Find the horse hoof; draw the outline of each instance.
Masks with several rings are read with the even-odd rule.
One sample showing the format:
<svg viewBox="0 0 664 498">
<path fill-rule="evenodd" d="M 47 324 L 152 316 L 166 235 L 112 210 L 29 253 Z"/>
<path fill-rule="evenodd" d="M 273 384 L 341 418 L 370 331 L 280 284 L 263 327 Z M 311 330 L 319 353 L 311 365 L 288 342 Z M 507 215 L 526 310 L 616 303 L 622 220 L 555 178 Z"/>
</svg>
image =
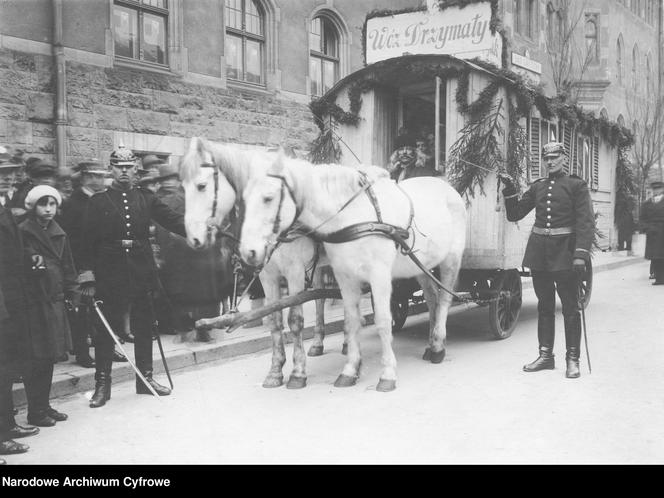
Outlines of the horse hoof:
<svg viewBox="0 0 664 498">
<path fill-rule="evenodd" d="M 314 357 L 323 355 L 323 352 L 324 348 L 321 344 L 321 346 L 311 346 L 309 350 L 308 351 L 308 356 L 310 357 Z"/>
<path fill-rule="evenodd" d="M 345 343 L 344 342 L 342 349 L 342 353 L 343 355 L 347 355 L 348 353 L 348 345 Z"/>
<path fill-rule="evenodd" d="M 390 379 L 380 379 L 378 384 L 376 388 L 377 391 L 384 392 L 388 392 L 392 391 L 396 389 L 396 380 Z"/>
<path fill-rule="evenodd" d="M 425 350 L 425 351 L 422 358 L 423 360 L 428 361 L 431 359 L 431 350 L 428 346 Z"/>
<path fill-rule="evenodd" d="M 334 384 L 335 387 L 350 387 L 355 385 L 357 380 L 357 377 L 353 376 L 349 376 L 342 374 L 340 374 L 338 378 L 336 380 Z"/>
<path fill-rule="evenodd" d="M 306 387 L 306 377 L 299 377 L 291 376 L 288 381 L 287 385 L 287 389 L 300 389 Z"/>
<path fill-rule="evenodd" d="M 264 380 L 263 385 L 264 388 L 274 388 L 279 387 L 284 384 L 283 383 L 283 376 L 274 377 L 270 376 Z"/>
<path fill-rule="evenodd" d="M 430 359 L 431 363 L 437 364 L 442 362 L 445 356 L 446 350 L 444 349 L 439 352 L 431 352 L 430 355 Z"/>
</svg>

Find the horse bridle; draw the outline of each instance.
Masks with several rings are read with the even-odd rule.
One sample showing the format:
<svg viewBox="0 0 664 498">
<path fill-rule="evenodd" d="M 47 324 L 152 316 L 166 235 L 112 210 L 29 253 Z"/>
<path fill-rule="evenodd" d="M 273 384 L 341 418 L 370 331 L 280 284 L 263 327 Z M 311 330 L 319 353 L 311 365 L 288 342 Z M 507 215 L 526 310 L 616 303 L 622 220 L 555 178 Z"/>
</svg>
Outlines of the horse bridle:
<svg viewBox="0 0 664 498">
<path fill-rule="evenodd" d="M 266 174 L 269 177 L 275 178 L 281 181 L 279 202 L 272 230 L 272 233 L 277 236 L 287 233 L 299 218 L 302 211 L 296 200 L 294 192 L 284 176 L 275 174 Z M 285 230 L 278 230 L 281 223 L 281 211 L 282 209 L 286 190 L 288 193 L 296 208 L 296 212 L 292 222 Z"/>
<path fill-rule="evenodd" d="M 206 162 L 201 164 L 201 167 L 213 168 L 214 191 L 214 195 L 212 209 L 210 219 L 214 220 L 216 216 L 216 213 L 218 205 L 218 196 L 219 174 L 219 170 L 214 162 Z M 213 226 L 208 220 L 207 227 L 207 240 L 208 246 L 212 244 Z"/>
</svg>

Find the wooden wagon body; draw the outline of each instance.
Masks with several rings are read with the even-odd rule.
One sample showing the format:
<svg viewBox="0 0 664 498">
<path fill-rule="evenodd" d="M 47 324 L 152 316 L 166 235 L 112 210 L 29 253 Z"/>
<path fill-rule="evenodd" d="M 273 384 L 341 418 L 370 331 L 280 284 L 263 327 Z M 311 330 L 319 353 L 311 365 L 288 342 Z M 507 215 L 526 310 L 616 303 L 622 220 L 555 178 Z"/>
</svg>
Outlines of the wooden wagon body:
<svg viewBox="0 0 664 498">
<path fill-rule="evenodd" d="M 350 165 L 361 163 L 387 167 L 399 129 L 414 119 L 406 106 L 412 101 L 420 100 L 431 105 L 438 156 L 436 170 L 445 173 L 445 161 L 469 118 L 457 109 L 457 90 L 462 73 L 467 80 L 469 102 L 474 101 L 497 76 L 473 63 L 442 55 L 406 55 L 367 66 L 343 79 L 323 97 L 331 105 L 343 110 L 356 108 L 356 123 L 335 122 L 331 112 L 322 116 L 323 121 L 334 123 L 333 128 L 341 150 L 340 163 Z M 479 303 L 488 304 L 490 331 L 495 338 L 508 338 L 516 324 L 521 306 L 521 277 L 530 275 L 521 263 L 534 218 L 534 211 L 518 223 L 507 222 L 502 196 L 498 191 L 498 178 L 494 172 L 487 172 L 481 188 L 477 187 L 468 197 L 466 246 L 456 290 L 470 296 Z M 406 300 L 413 290 L 413 283 L 395 284 L 393 312 L 396 327 L 403 324 L 408 308 Z M 504 85 L 500 85 L 494 97 L 494 103 L 501 104 L 501 126 L 505 133 L 500 138 L 503 156 L 507 158 L 506 139 L 509 129 L 508 93 Z M 533 147 L 536 138 L 538 145 L 547 137 L 531 136 L 530 121 L 522 118 L 519 125 L 527 130 L 529 153 L 540 155 Z M 446 77 L 422 78 L 421 72 L 408 72 L 412 67 L 433 69 L 438 74 L 450 74 Z M 527 158 L 521 184 L 525 189 L 530 179 L 529 168 L 532 158 Z M 592 271 L 587 274 L 585 291 L 589 297 Z M 361 100 L 358 109 L 358 93 Z"/>
</svg>

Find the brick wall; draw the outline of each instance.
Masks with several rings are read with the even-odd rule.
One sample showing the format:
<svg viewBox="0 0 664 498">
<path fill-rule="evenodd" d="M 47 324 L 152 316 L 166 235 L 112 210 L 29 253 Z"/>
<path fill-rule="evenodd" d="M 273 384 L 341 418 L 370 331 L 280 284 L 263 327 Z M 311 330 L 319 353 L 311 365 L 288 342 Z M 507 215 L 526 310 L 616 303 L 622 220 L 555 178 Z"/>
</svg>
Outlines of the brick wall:
<svg viewBox="0 0 664 498">
<path fill-rule="evenodd" d="M 54 93 L 53 60 L 51 56 L 24 53 L 7 50 L 0 50 L 0 143 L 9 145 L 10 147 L 23 150 L 28 156 L 35 156 L 49 160 L 54 160 L 55 147 L 54 130 Z"/>
</svg>

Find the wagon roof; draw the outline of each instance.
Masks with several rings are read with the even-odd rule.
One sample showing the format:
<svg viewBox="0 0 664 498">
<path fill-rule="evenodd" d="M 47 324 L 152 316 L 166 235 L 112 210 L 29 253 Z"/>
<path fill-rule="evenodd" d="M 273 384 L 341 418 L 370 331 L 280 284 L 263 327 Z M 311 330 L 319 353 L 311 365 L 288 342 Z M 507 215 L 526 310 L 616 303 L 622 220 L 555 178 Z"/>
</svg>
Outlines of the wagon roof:
<svg viewBox="0 0 664 498">
<path fill-rule="evenodd" d="M 494 77 L 508 81 L 504 76 L 485 67 L 480 66 L 471 61 L 459 59 L 454 56 L 442 55 L 405 55 L 380 61 L 366 66 L 346 76 L 340 80 L 320 98 L 331 101 L 344 87 L 357 80 L 369 77 L 377 82 L 393 88 L 398 88 L 422 81 L 425 73 L 429 78 L 432 73 L 442 73 L 452 69 L 460 70 L 465 68 L 490 74 Z"/>
</svg>

